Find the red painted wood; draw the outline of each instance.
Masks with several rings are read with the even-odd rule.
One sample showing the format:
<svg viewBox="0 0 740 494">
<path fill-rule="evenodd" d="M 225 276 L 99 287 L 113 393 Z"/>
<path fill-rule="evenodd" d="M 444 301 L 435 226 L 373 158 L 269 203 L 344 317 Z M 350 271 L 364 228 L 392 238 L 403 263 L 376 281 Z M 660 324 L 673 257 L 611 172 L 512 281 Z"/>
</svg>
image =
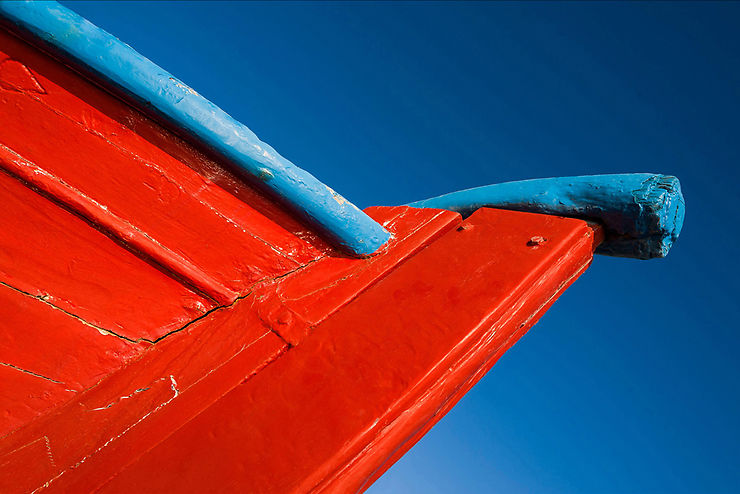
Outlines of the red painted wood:
<svg viewBox="0 0 740 494">
<path fill-rule="evenodd" d="M 481 209 L 463 223 L 457 213 L 404 207 L 370 209 L 368 213 L 392 231 L 394 239 L 375 256 L 365 259 L 343 257 L 276 204 L 183 140 L 57 62 L 0 30 L 0 193 L 6 210 L 0 218 L 0 412 L 0 492 L 212 492 L 351 492 L 364 489 L 422 435 L 470 388 L 587 266 L 601 233 L 580 220 Z"/>
<path fill-rule="evenodd" d="M 542 277 L 545 286 L 537 288 L 536 292 L 553 291 L 547 300 L 540 295 L 534 298 L 534 289 L 526 294 L 526 302 L 516 310 L 529 316 L 521 320 L 515 330 L 507 337 L 485 334 L 445 377 L 431 387 L 423 405 L 415 407 L 412 413 L 407 414 L 406 420 L 398 420 L 383 433 L 381 441 L 386 444 L 398 444 L 389 455 L 389 448 L 376 447 L 359 461 L 351 463 L 341 473 L 341 477 L 324 481 L 315 492 L 331 492 L 336 488 L 362 490 L 368 487 L 384 473 L 412 447 L 493 367 L 500 357 L 534 326 L 539 319 L 553 304 L 556 300 L 590 265 L 592 253 L 604 239 L 603 230 L 597 225 L 591 223 L 580 241 L 576 237 L 570 252 L 559 259 Z M 508 320 L 505 324 L 514 326 L 515 322 Z M 563 279 L 564 273 L 571 273 L 569 277 Z M 419 422 L 425 423 L 421 428 Z"/>
<path fill-rule="evenodd" d="M 352 492 L 363 489 L 427 428 L 431 426 L 488 367 L 526 330 L 567 285 L 587 267 L 598 238 L 584 221 L 505 211 L 480 210 L 462 225 L 419 253 L 316 328 L 308 338 L 244 385 L 235 389 L 115 477 L 99 492 L 202 492 L 218 484 L 218 492 Z M 534 247 L 527 244 L 536 235 L 548 240 Z"/>
<path fill-rule="evenodd" d="M 155 445 L 229 391 L 250 377 L 287 350 L 287 345 L 258 320 L 247 304 L 239 304 L 231 308 L 221 309 L 150 347 L 146 353 L 86 392 L 78 394 L 72 401 L 5 437 L 0 442 L 0 464 L 15 457 L 17 450 L 43 436 L 54 459 L 53 475 L 44 477 L 34 488 L 52 479 L 51 487 L 59 492 L 89 492 L 91 487 L 69 487 L 76 484 L 99 483 Z M 16 471 L 0 469 L 0 493 L 25 492 L 15 487 Z M 48 469 L 40 457 L 23 465 L 24 470 L 35 479 L 41 475 L 38 471 Z"/>
<path fill-rule="evenodd" d="M 369 215 L 384 226 L 394 237 L 374 256 L 362 259 L 335 257 L 325 257 L 286 277 L 275 281 L 255 290 L 254 307 L 262 319 L 271 321 L 273 329 L 291 344 L 296 345 L 308 335 L 310 330 L 427 245 L 460 223 L 461 215 L 448 211 L 402 207 L 377 207 L 366 210 Z"/>
<path fill-rule="evenodd" d="M 67 390 L 63 384 L 38 377 L 5 365 L 0 365 L 0 408 L 2 419 L 2 428 L 0 432 L 0 437 L 21 426 L 45 411 L 67 401 L 73 397 L 75 393 L 73 390 Z M 0 466 L 4 463 L 4 459 L 0 457 Z M 18 472 L 13 472 L 14 477 Z"/>
<path fill-rule="evenodd" d="M 127 251 L 74 215 L 62 209 L 8 175 L 0 172 L 0 195 L 3 199 L 4 212 L 0 217 L 0 282 L 28 294 L 60 309 L 78 316 L 90 324 L 133 340 L 144 338 L 152 341 L 181 326 L 213 307 L 213 303 L 194 293 Z"/>
<path fill-rule="evenodd" d="M 61 400 L 73 398 L 74 394 L 92 386 L 145 349 L 144 345 L 131 343 L 110 335 L 103 335 L 97 330 L 37 299 L 0 285 L 0 363 L 5 374 L 22 374 L 3 379 L 0 400 L 0 410 L 4 410 L 3 419 L 0 423 L 0 437 L 4 436 L 13 429 L 58 405 Z M 58 396 L 34 400 L 24 399 L 30 391 L 29 383 Z"/>
<path fill-rule="evenodd" d="M 55 462 L 49 448 L 48 438 L 41 436 L 0 459 L 0 471 L 5 475 L 12 471 L 12 483 L 7 484 L 8 492 L 22 492 L 27 493 L 32 491 L 54 475 Z"/>
<path fill-rule="evenodd" d="M 276 206 L 270 205 L 256 193 L 245 193 L 243 185 L 229 193 L 208 176 L 218 176 L 218 181 L 229 182 L 228 174 L 177 138 L 113 97 L 7 33 L 0 31 L 0 145 L 0 166 L 34 184 L 202 292 L 222 303 L 228 303 L 258 281 L 283 274 L 319 257 L 327 248 L 314 238 L 304 239 L 294 220 Z M 245 198 L 253 199 L 254 204 L 244 203 Z"/>
<path fill-rule="evenodd" d="M 150 347 L 145 355 L 114 374 L 94 388 L 56 410 L 54 414 L 37 420 L 6 438 L 0 445 L 0 459 L 42 436 L 46 437 L 56 461 L 54 489 L 83 492 L 91 489 L 163 439 L 243 381 L 250 368 L 255 369 L 276 358 L 289 347 L 267 328 L 280 328 L 280 313 L 268 314 L 261 307 L 264 300 L 259 289 L 229 308 L 220 309 Z M 326 289 L 352 299 L 409 257 L 459 222 L 459 215 L 454 213 L 398 207 L 377 209 L 371 214 L 385 219 L 396 237 L 396 242 L 373 260 L 351 259 L 354 272 L 347 272 L 342 259 L 329 258 L 321 270 Z M 321 297 L 309 297 L 306 306 L 322 305 L 332 312 L 337 307 Z M 299 271 L 274 281 L 287 284 L 300 283 Z M 176 381 L 180 393 L 177 400 L 171 400 L 170 375 Z M 301 299 L 283 301 L 300 312 L 303 308 Z M 4 479 L 0 470 L 0 492 L 3 485 L 11 485 L 11 479 Z M 112 403 L 116 405 L 91 414 L 90 410 L 106 407 Z M 319 286 L 311 286 L 310 290 L 326 291 Z M 332 263 L 339 263 L 330 277 Z M 84 459 L 83 465 L 69 469 Z M 146 392 L 135 392 L 146 387 Z"/>
</svg>

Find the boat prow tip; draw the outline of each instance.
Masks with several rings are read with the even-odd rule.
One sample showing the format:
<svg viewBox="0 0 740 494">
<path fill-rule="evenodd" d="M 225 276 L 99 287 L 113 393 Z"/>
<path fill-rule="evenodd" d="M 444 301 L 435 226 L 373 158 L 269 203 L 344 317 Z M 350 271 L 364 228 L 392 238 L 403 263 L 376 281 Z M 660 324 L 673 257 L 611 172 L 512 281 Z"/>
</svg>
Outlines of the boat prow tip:
<svg viewBox="0 0 740 494">
<path fill-rule="evenodd" d="M 604 227 L 605 239 L 595 251 L 599 254 L 640 259 L 664 258 L 680 234 L 685 214 L 685 204 L 678 177 L 651 173 L 622 174 L 567 177 L 538 179 L 490 185 L 452 193 L 410 204 L 411 206 L 447 209 L 459 212 L 465 216 L 482 207 L 488 207 L 571 217 L 598 222 Z"/>
</svg>

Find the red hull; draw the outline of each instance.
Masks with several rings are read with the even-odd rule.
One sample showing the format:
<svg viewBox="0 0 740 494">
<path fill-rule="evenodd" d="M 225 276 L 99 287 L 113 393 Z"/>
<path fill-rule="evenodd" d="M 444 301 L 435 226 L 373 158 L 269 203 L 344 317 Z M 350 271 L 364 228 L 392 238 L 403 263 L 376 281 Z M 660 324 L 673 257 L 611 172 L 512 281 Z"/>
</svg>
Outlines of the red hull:
<svg viewBox="0 0 740 494">
<path fill-rule="evenodd" d="M 376 255 L 362 260 L 342 255 L 268 197 L 237 179 L 218 162 L 58 62 L 7 33 L 0 31 L 0 191 L 5 209 L 0 218 L 0 411 L 0 492 L 355 492 L 366 488 L 438 421 L 588 266 L 601 235 L 599 228 L 580 220 L 483 208 L 464 221 L 454 212 L 404 207 L 371 208 L 366 212 L 392 232 L 394 239 Z"/>
</svg>

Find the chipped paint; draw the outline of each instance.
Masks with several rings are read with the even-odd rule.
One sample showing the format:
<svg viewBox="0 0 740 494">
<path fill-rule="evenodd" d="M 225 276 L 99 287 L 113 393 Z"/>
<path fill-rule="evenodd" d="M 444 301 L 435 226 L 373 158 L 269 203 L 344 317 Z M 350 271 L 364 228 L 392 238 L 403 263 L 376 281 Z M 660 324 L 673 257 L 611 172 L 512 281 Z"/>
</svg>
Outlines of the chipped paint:
<svg viewBox="0 0 740 494">
<path fill-rule="evenodd" d="M 127 399 L 129 399 L 140 393 L 147 391 L 152 388 L 147 387 L 145 388 L 141 388 L 137 389 L 133 392 L 128 395 L 122 396 L 116 400 L 102 407 L 93 408 L 89 411 L 98 411 L 105 410 L 115 405 L 121 401 Z"/>
</svg>

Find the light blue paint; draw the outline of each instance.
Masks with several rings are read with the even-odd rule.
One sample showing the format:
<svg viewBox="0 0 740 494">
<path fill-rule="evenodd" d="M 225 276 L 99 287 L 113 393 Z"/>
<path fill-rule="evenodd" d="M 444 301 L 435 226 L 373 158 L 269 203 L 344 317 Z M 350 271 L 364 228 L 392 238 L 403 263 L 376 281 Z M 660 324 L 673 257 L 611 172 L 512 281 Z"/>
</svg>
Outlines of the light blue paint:
<svg viewBox="0 0 740 494">
<path fill-rule="evenodd" d="M 203 143 L 206 147 L 222 156 L 249 180 L 272 193 L 333 243 L 349 253 L 362 256 L 372 254 L 389 239 L 389 234 L 377 223 L 351 203 L 308 173 L 281 156 L 268 145 L 260 141 L 253 132 L 170 74 L 113 36 L 56 2 L 29 2 L 1 1 L 0 15 L 43 43 L 55 53 L 115 90 L 121 91 L 145 109 L 165 118 L 167 122 Z"/>
<path fill-rule="evenodd" d="M 460 191 L 409 204 L 415 207 L 426 207 L 453 210 L 467 216 L 479 208 L 486 206 L 519 211 L 542 213 L 596 220 L 605 226 L 606 239 L 595 252 L 606 255 L 644 259 L 665 257 L 678 236 L 683 223 L 685 206 L 678 179 L 671 176 L 641 173 L 539 179 L 497 184 Z"/>
</svg>

